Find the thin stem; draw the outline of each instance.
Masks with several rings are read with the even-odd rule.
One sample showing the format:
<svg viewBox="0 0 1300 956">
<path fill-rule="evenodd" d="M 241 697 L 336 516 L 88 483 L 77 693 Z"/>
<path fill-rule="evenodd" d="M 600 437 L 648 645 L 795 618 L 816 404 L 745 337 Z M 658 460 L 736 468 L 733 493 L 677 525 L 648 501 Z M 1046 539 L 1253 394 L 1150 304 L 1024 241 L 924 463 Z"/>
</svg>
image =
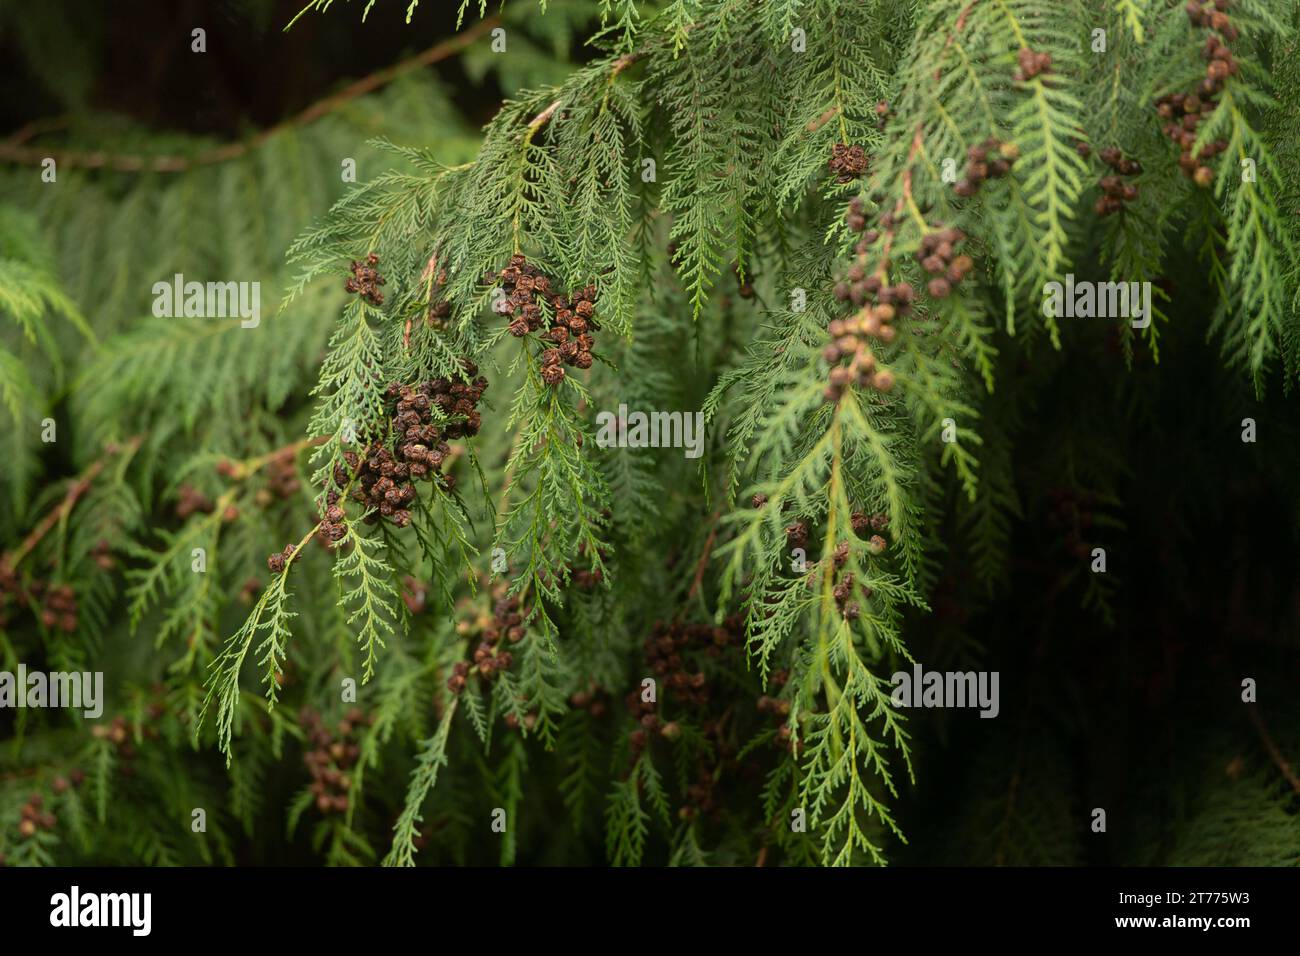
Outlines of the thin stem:
<svg viewBox="0 0 1300 956">
<path fill-rule="evenodd" d="M 141 434 L 130 439 L 122 446 L 111 447 L 85 470 L 72 484 L 59 504 L 49 512 L 24 540 L 17 550 L 2 559 L 0 563 L 10 572 L 35 548 L 48 532 L 67 516 L 90 487 L 111 458 L 125 450 L 131 455 L 138 449 L 144 438 Z"/>
</svg>

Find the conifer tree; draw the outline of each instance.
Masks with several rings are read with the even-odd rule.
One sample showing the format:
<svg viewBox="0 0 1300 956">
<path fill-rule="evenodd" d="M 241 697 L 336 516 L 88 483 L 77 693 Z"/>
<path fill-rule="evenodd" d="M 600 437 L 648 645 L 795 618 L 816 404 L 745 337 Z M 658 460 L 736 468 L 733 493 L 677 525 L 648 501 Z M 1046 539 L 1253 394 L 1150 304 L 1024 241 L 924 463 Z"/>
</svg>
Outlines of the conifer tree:
<svg viewBox="0 0 1300 956">
<path fill-rule="evenodd" d="M 85 83 L 50 81 L 76 121 L 67 129 L 30 124 L 0 145 L 0 414 L 0 671 L 104 672 L 104 712 L 15 708 L 0 762 L 0 853 L 8 864 L 314 862 L 336 865 L 494 863 L 737 865 L 1300 863 L 1297 676 L 1297 421 L 1289 394 L 1300 372 L 1300 66 L 1295 5 L 1276 0 L 926 0 L 627 0 L 489 8 L 464 0 L 448 38 L 225 145 L 114 121 L 85 105 Z M 404 20 L 408 32 L 449 18 L 433 4 L 312 0 L 277 38 L 326 24 Z M 999 676 L 985 713 L 899 696 L 900 677 L 929 672 Z M 508 94 L 480 131 L 424 67 L 455 59 Z M 260 315 L 216 315 L 184 282 L 260 283 Z M 53 29 L 37 15 L 22 40 L 39 63 Z"/>
</svg>

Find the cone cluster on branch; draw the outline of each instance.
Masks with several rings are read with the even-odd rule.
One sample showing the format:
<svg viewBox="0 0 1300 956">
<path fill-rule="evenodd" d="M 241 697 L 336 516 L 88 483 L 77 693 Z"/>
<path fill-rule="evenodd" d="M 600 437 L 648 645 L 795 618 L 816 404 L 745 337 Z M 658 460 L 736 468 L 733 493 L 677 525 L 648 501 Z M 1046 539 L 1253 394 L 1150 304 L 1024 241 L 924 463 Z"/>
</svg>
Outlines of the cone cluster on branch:
<svg viewBox="0 0 1300 956">
<path fill-rule="evenodd" d="M 513 663 L 513 654 L 509 651 L 503 650 L 484 640 L 475 649 L 472 663 L 461 660 L 454 663 L 452 675 L 448 682 L 449 689 L 457 694 L 464 690 L 470 673 L 477 672 L 484 680 L 490 680 L 502 672 L 509 669 Z"/>
<path fill-rule="evenodd" d="M 41 793 L 33 793 L 23 805 L 20 810 L 19 834 L 25 838 L 32 838 L 41 830 L 50 831 L 57 825 L 57 819 L 54 814 L 44 809 L 44 799 Z"/>
<path fill-rule="evenodd" d="M 350 265 L 352 276 L 345 282 L 345 290 L 350 293 L 357 293 L 371 304 L 377 306 L 383 304 L 384 296 L 378 287 L 385 285 L 386 281 L 376 268 L 380 258 L 372 252 L 363 262 L 353 260 Z"/>
<path fill-rule="evenodd" d="M 462 635 L 472 635 L 477 632 L 480 640 L 472 655 L 472 662 L 462 660 L 455 663 L 447 685 L 453 694 L 459 694 L 464 690 L 472 673 L 477 672 L 483 680 L 490 680 L 513 665 L 514 658 L 511 652 L 502 648 L 503 643 L 517 644 L 525 637 L 527 612 L 518 595 L 509 594 L 503 581 L 493 587 L 493 603 L 491 616 L 481 613 L 476 620 L 459 622 L 456 630 Z"/>
<path fill-rule="evenodd" d="M 828 402 L 837 402 L 850 384 L 873 388 L 883 393 L 890 391 L 895 383 L 893 373 L 886 369 L 879 369 L 868 339 L 889 343 L 897 336 L 892 321 L 910 311 L 915 291 L 905 280 L 891 286 L 884 281 L 885 267 L 868 274 L 867 250 L 879 237 L 877 230 L 870 230 L 860 239 L 855 248 L 855 257 L 844 278 L 835 285 L 834 296 L 838 301 L 850 303 L 859 310 L 854 316 L 832 320 L 827 327 L 832 341 L 823 349 L 822 356 L 829 366 L 828 383 L 823 395 Z M 862 232 L 866 225 L 866 209 L 862 199 L 854 197 L 846 214 L 846 222 L 853 231 Z M 848 365 L 839 364 L 848 358 Z"/>
<path fill-rule="evenodd" d="M 373 724 L 373 715 L 367 715 L 359 708 L 351 708 L 333 731 L 328 728 L 319 712 L 305 707 L 299 712 L 298 722 L 306 732 L 306 738 L 312 747 L 303 754 L 303 761 L 313 779 L 309 789 L 315 798 L 316 809 L 324 814 L 341 814 L 349 810 L 349 795 L 352 784 L 350 771 L 360 757 L 360 748 L 356 740 L 360 727 Z"/>
<path fill-rule="evenodd" d="M 111 571 L 118 565 L 113 553 L 112 544 L 106 539 L 100 538 L 91 550 L 91 555 L 97 566 L 102 571 Z"/>
<path fill-rule="evenodd" d="M 135 745 L 138 738 L 157 740 L 160 736 L 158 728 L 151 722 L 142 721 L 134 726 L 120 713 L 107 724 L 100 723 L 93 727 L 91 732 L 93 739 L 106 740 L 113 746 L 116 758 L 119 762 L 118 771 L 123 776 L 132 776 L 135 772 L 134 762 L 139 753 Z M 166 712 L 165 705 L 156 701 L 149 709 L 149 720 L 155 722 Z"/>
<path fill-rule="evenodd" d="M 177 490 L 177 504 L 175 508 L 175 516 L 183 520 L 197 513 L 211 513 L 214 508 L 213 502 L 201 492 L 189 484 L 184 482 Z"/>
<path fill-rule="evenodd" d="M 439 378 L 413 386 L 392 382 L 385 392 L 385 401 L 391 405 L 389 431 L 396 450 L 390 450 L 384 439 L 373 439 L 361 452 L 344 452 L 344 464 L 335 467 L 334 480 L 338 488 L 350 488 L 351 497 L 369 510 L 367 521 L 373 523 L 385 517 L 399 528 L 410 524 L 411 514 L 408 506 L 416 499 L 415 481 L 438 479 L 446 491 L 454 489 L 454 476 L 439 471 L 455 455 L 448 441 L 476 435 L 482 423 L 478 406 L 489 383 L 470 359 L 460 360 L 465 379 Z M 346 519 L 337 490 L 329 490 L 321 530 L 334 542 L 346 536 Z"/>
<path fill-rule="evenodd" d="M 1190 22 L 1208 32 L 1201 54 L 1207 61 L 1204 77 L 1193 91 L 1164 94 L 1156 102 L 1157 114 L 1166 121 L 1161 132 L 1180 148 L 1179 169 L 1202 188 L 1208 188 L 1214 182 L 1214 171 L 1208 164 L 1212 158 L 1228 149 L 1228 143 L 1221 139 L 1214 140 L 1195 150 L 1198 127 L 1218 106 L 1217 97 L 1221 93 L 1228 78 L 1239 71 L 1239 66 L 1227 44 L 1235 40 L 1239 34 L 1226 12 L 1231 6 L 1229 0 L 1213 0 L 1209 2 L 1189 1 L 1185 8 Z"/>
<path fill-rule="evenodd" d="M 572 584 L 581 591 L 590 592 L 595 590 L 604 579 L 602 567 L 609 557 L 608 551 L 602 548 L 597 550 L 599 565 L 592 561 L 593 566 L 588 568 L 570 563 L 568 567 Z M 587 554 L 587 546 L 585 542 L 579 545 L 578 552 L 579 558 L 585 558 Z"/>
<path fill-rule="evenodd" d="M 1023 82 L 1044 74 L 1050 74 L 1052 66 L 1052 58 L 1050 54 L 1045 52 L 1037 52 L 1027 47 L 1019 49 L 1017 56 L 1018 67 L 1013 74 L 1013 79 L 1019 82 Z"/>
<path fill-rule="evenodd" d="M 1103 194 L 1098 197 L 1094 207 L 1099 216 L 1107 216 L 1121 210 L 1125 204 L 1137 200 L 1139 190 L 1137 184 L 1125 182 L 1121 177 L 1130 177 L 1142 173 L 1142 165 L 1135 160 L 1124 158 L 1121 151 L 1116 147 L 1110 147 L 1100 150 L 1099 155 L 1102 161 L 1114 171 L 1114 175 L 1107 175 L 1098 182 Z"/>
<path fill-rule="evenodd" d="M 743 621 L 740 615 L 731 615 L 719 626 L 658 621 L 652 626 L 651 634 L 643 643 L 644 658 L 667 694 L 689 706 L 703 706 L 710 698 L 704 671 L 688 669 L 687 653 L 701 651 L 711 657 L 719 657 L 725 648 L 742 645 L 743 641 Z M 628 697 L 629 708 L 635 713 L 642 711 L 642 725 L 649 730 L 658 729 L 657 717 L 645 713 L 639 689 L 631 692 Z"/>
<path fill-rule="evenodd" d="M 832 594 L 840 614 L 847 620 L 854 620 L 860 616 L 861 608 L 854 596 L 855 579 L 851 571 L 845 570 L 850 554 L 850 543 L 842 540 L 832 554 L 831 563 L 835 579 L 832 589 Z M 869 538 L 866 547 L 869 554 L 878 555 L 884 552 L 889 545 L 881 534 L 888 526 L 888 516 L 882 512 L 869 515 L 864 512 L 854 512 L 850 518 L 851 527 L 857 536 Z M 860 593 L 864 599 L 870 599 L 872 592 L 869 587 L 863 587 Z M 810 584 L 815 582 L 815 573 L 809 577 Z"/>
<path fill-rule="evenodd" d="M 643 642 L 644 657 L 663 689 L 664 697 L 694 708 L 704 707 L 711 700 L 706 674 L 700 669 L 691 670 L 687 656 L 700 651 L 715 659 L 728 647 L 740 645 L 742 638 L 739 616 L 733 615 L 720 626 L 659 621 L 653 624 L 650 636 Z M 634 732 L 634 748 L 638 739 L 644 740 L 647 733 L 657 732 L 668 739 L 674 739 L 681 730 L 675 722 L 661 722 L 654 702 L 643 701 L 639 687 L 627 695 L 627 704 L 633 716 L 638 718 L 640 729 Z"/>
<path fill-rule="evenodd" d="M 869 159 L 862 145 L 837 143 L 832 146 L 832 154 L 828 162 L 828 167 L 831 172 L 835 173 L 837 182 L 841 184 L 846 184 L 860 177 L 867 171 Z"/>
<path fill-rule="evenodd" d="M 71 633 L 76 630 L 78 623 L 76 595 L 71 585 L 63 584 L 49 587 L 44 593 L 44 600 L 40 615 L 42 624 L 47 628 L 57 628 L 66 633 Z M 39 599 L 40 593 L 44 586 L 39 580 L 32 584 L 33 597 Z"/>
<path fill-rule="evenodd" d="M 30 607 L 45 629 L 56 629 L 69 634 L 77 630 L 78 622 L 76 592 L 70 584 L 55 584 L 39 579 L 33 579 L 24 586 L 17 572 L 11 567 L 9 555 L 0 555 L 0 627 L 7 626 L 10 607 L 22 609 Z M 96 556 L 97 563 L 102 569 L 102 564 Z"/>
<path fill-rule="evenodd" d="M 441 297 L 443 288 L 447 284 L 448 277 L 445 268 L 440 267 L 433 271 L 432 278 L 433 282 L 429 305 L 425 315 L 426 326 L 437 329 L 445 329 L 452 310 L 451 302 Z"/>
<path fill-rule="evenodd" d="M 496 303 L 495 309 L 501 314 L 510 316 L 509 332 L 517 338 L 546 328 L 540 337 L 550 345 L 542 353 L 541 377 L 549 385 L 558 385 L 565 377 L 565 365 L 587 370 L 593 364 L 594 332 L 600 329 L 594 315 L 598 294 L 595 286 L 590 284 L 570 294 L 565 294 L 554 280 L 528 261 L 524 255 L 516 254 L 496 277 L 507 294 Z"/>
<path fill-rule="evenodd" d="M 594 682 L 589 682 L 587 689 L 573 692 L 569 698 L 569 705 L 576 710 L 584 710 L 593 718 L 601 718 L 607 712 L 608 704 L 607 700 L 608 696 L 604 689 Z"/>
<path fill-rule="evenodd" d="M 1227 12 L 1232 6 L 1231 0 L 1188 0 L 1184 8 L 1193 25 L 1218 32 L 1226 42 L 1234 41 L 1239 35 L 1237 28 L 1232 24 Z"/>
<path fill-rule="evenodd" d="M 840 614 L 847 620 L 853 620 L 860 616 L 860 606 L 852 598 L 855 580 L 852 572 L 845 570 L 849 555 L 850 547 L 848 542 L 841 542 L 833 552 L 831 561 L 834 577 L 832 588 L 832 594 Z M 871 595 L 870 590 L 866 588 L 867 596 Z M 814 580 L 814 575 L 810 575 L 810 580 Z"/>
<path fill-rule="evenodd" d="M 881 535 L 888 527 L 889 519 L 885 513 L 874 513 L 869 515 L 864 512 L 853 512 L 850 521 L 854 533 L 860 537 L 868 538 L 868 549 L 873 554 L 879 554 L 885 550 L 887 543 Z"/>
<path fill-rule="evenodd" d="M 302 488 L 296 465 L 296 451 L 292 448 L 287 448 L 276 455 L 266 464 L 266 473 L 267 483 L 265 488 L 258 490 L 257 503 L 263 507 L 269 506 L 274 499 L 287 500 L 295 496 Z"/>
<path fill-rule="evenodd" d="M 957 254 L 956 249 L 966 238 L 964 233 L 955 227 L 937 228 L 923 237 L 920 246 L 915 255 L 922 268 L 932 276 L 927 285 L 928 294 L 937 299 L 947 298 L 973 269 L 974 261 L 969 255 Z M 936 227 L 941 227 L 943 223 L 935 222 Z"/>
<path fill-rule="evenodd" d="M 295 552 L 296 547 L 293 543 L 289 543 L 281 551 L 271 554 L 268 558 L 268 567 L 271 572 L 275 574 L 279 574 L 284 572 Z"/>
<path fill-rule="evenodd" d="M 701 816 L 716 820 L 720 817 L 721 805 L 716 795 L 717 787 L 717 778 L 708 761 L 701 759 L 697 764 L 695 781 L 686 787 L 683 803 L 678 812 L 679 819 L 688 821 Z"/>
<path fill-rule="evenodd" d="M 525 713 L 522 720 L 513 712 L 507 713 L 503 718 L 503 722 L 507 728 L 521 733 L 530 732 L 535 728 L 538 720 L 538 715 L 535 710 Z"/>
<path fill-rule="evenodd" d="M 1001 178 L 1007 175 L 1019 156 L 1019 149 L 1014 143 L 1001 141 L 994 137 L 988 137 L 981 143 L 968 148 L 964 178 L 955 183 L 954 190 L 960 197 L 973 197 L 986 180 Z"/>
<path fill-rule="evenodd" d="M 513 645 L 519 643 L 526 634 L 525 620 L 527 615 L 517 594 L 508 594 L 504 583 L 499 583 L 495 589 L 492 616 L 488 625 L 482 633 L 483 639 L 493 644 L 499 643 L 503 638 Z"/>
<path fill-rule="evenodd" d="M 802 746 L 796 749 L 792 729 L 789 722 L 789 718 L 792 708 L 789 699 L 764 694 L 757 699 L 756 708 L 760 714 L 769 715 L 778 730 L 773 742 L 775 747 L 790 753 L 798 753 L 802 751 Z M 770 688 L 778 693 L 789 681 L 789 671 L 785 669 L 777 669 L 772 672 L 768 682 Z"/>
</svg>

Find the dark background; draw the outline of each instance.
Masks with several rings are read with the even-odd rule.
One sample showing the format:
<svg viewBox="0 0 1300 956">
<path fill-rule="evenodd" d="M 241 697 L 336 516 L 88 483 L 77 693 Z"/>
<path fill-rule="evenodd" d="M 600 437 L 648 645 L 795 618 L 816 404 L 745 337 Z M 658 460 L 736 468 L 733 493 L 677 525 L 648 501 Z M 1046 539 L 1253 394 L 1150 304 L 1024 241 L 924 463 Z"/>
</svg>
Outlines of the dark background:
<svg viewBox="0 0 1300 956">
<path fill-rule="evenodd" d="M 158 129 L 230 139 L 281 121 L 345 84 L 455 35 L 455 6 L 443 0 L 424 0 L 411 24 L 404 23 L 405 4 L 379 3 L 362 24 L 362 4 L 339 2 L 325 14 L 305 13 L 288 32 L 283 29 L 305 5 L 297 0 L 56 0 L 29 5 L 6 0 L 0 7 L 0 75 L 9 94 L 0 101 L 0 125 L 10 130 L 79 107 L 118 113 Z M 459 60 L 452 56 L 433 67 L 455 93 L 456 102 L 469 120 L 479 125 L 491 118 L 503 94 L 494 77 L 471 82 Z M 201 57 L 190 54 L 190 33 L 199 26 L 207 30 L 207 52 Z M 466 15 L 466 26 L 477 21 L 477 6 Z"/>
</svg>

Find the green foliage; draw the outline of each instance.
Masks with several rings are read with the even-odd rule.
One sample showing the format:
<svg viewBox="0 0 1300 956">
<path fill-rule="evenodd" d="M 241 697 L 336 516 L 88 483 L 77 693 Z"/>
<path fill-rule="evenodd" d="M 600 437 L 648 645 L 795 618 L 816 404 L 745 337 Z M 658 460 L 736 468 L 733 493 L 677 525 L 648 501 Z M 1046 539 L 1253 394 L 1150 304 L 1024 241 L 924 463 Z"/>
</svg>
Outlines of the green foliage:
<svg viewBox="0 0 1300 956">
<path fill-rule="evenodd" d="M 1296 437 L 1280 399 L 1300 370 L 1295 12 L 1281 2 L 1234 2 L 1239 69 L 1197 131 L 1197 145 L 1224 140 L 1209 189 L 1182 175 L 1152 103 L 1204 75 L 1200 32 L 1171 4 L 847 0 L 605 0 L 456 10 L 466 30 L 505 23 L 506 55 L 483 34 L 462 53 L 470 77 L 500 83 L 506 98 L 477 133 L 430 75 L 414 74 L 208 162 L 212 144 L 79 109 L 60 137 L 71 154 L 109 144 L 138 164 L 59 168 L 57 185 L 17 162 L 0 171 L 0 403 L 4 417 L 0 562 L 29 593 L 35 581 L 76 584 L 80 621 L 72 634 L 18 608 L 0 627 L 0 662 L 107 670 L 106 723 L 58 713 L 20 716 L 0 774 L 0 850 L 9 862 L 229 863 L 252 848 L 332 865 L 603 861 L 615 865 L 880 865 L 894 860 L 1042 865 L 1115 862 L 1294 864 L 1293 808 L 1261 731 L 1229 735 L 1223 752 L 1256 748 L 1225 785 L 1215 764 L 1187 761 L 1148 784 L 1176 793 L 1189 766 L 1215 786 L 1155 844 L 1088 846 L 1085 743 L 1105 735 L 1134 685 L 1162 689 L 1143 646 L 1112 680 L 1116 704 L 1091 702 L 1075 652 L 1119 645 L 1139 624 L 1167 640 L 1175 625 L 1143 609 L 1141 554 L 1182 555 L 1205 542 L 1179 526 L 1172 541 L 1139 540 L 1164 507 L 1230 524 L 1203 511 L 1220 487 L 1138 488 L 1151 460 L 1173 461 L 1213 430 L 1218 457 L 1246 414 L 1268 424 L 1273 449 Z M 449 442 L 444 482 L 420 482 L 409 528 L 356 504 L 338 466 L 371 442 L 392 446 L 388 386 L 464 377 L 466 357 L 490 380 L 477 435 Z M 546 382 L 548 338 L 511 335 L 497 309 L 501 269 L 522 254 L 563 290 L 598 287 L 593 367 Z M 853 313 L 834 290 L 858 256 L 917 295 L 873 353 L 893 385 L 826 395 L 828 325 Z M 964 714 L 907 712 L 891 698 L 891 675 L 915 665 L 1003 672 L 1009 700 L 995 734 Z M 1088 280 L 1157 283 L 1153 322 L 1143 329 L 1043 314 L 1045 287 L 1071 273 Z M 261 282 L 262 322 L 155 315 L 150 290 L 175 275 Z M 604 446 L 597 415 L 619 409 L 703 413 L 703 453 Z M 1203 460 L 1168 481 L 1241 473 L 1284 503 L 1286 534 L 1300 528 L 1290 451 L 1271 462 Z M 960 228 L 975 267 L 949 296 L 929 292 L 916 255 L 929 234 Z M 1113 217 L 1094 209 L 1107 146 L 1141 162 L 1140 194 Z M 57 790 L 58 829 L 24 839 L 16 827 L 28 782 L 50 785 L 76 768 L 87 783 Z M 950 175 L 989 137 L 1016 147 L 1011 171 L 963 197 Z M 312 0 L 301 16 L 429 20 L 444 12 L 409 4 Z M 1278 599 L 1249 662 L 1274 676 L 1289 620 Z M 386 281 L 382 303 L 343 292 L 350 262 L 374 254 Z M 333 808 L 301 760 L 316 747 L 345 781 L 346 806 Z M 826 167 L 835 144 L 862 145 L 871 162 L 862 179 L 837 183 Z M 1219 571 L 1197 568 L 1164 601 L 1176 607 Z M 1050 71 L 1016 79 L 1023 49 L 1051 55 Z M 346 507 L 340 540 L 325 545 L 326 507 Z M 207 834 L 180 828 L 194 805 L 211 808 Z M 863 235 L 844 226 L 853 199 L 870 224 Z M 1102 576 L 1088 567 L 1099 541 L 1115 567 Z M 59 423 L 58 447 L 43 449 L 40 421 Z M 1229 369 L 1200 360 L 1207 334 Z M 342 160 L 356 159 L 357 184 L 340 182 Z"/>
</svg>

